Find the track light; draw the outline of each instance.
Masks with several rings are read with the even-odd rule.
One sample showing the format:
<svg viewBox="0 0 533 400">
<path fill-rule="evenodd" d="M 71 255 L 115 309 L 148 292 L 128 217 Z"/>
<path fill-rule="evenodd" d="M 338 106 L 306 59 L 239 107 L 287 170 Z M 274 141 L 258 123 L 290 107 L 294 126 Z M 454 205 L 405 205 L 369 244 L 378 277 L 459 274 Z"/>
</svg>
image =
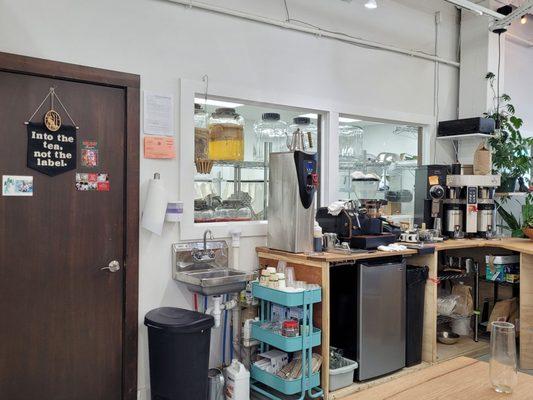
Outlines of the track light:
<svg viewBox="0 0 533 400">
<path fill-rule="evenodd" d="M 521 24 L 526 24 L 528 21 L 527 16 L 525 15 L 523 16 L 522 16 L 520 20 Z"/>
<path fill-rule="evenodd" d="M 376 9 L 378 5 L 377 4 L 376 0 L 367 0 L 365 4 L 365 7 L 368 9 Z"/>
</svg>

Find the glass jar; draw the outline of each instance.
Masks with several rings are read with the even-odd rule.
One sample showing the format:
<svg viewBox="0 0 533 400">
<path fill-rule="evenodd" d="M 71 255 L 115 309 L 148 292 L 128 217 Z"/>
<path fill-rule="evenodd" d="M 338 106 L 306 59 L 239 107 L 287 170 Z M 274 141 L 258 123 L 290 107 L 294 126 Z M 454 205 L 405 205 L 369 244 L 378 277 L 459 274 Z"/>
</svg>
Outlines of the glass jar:
<svg viewBox="0 0 533 400">
<path fill-rule="evenodd" d="M 200 104 L 195 103 L 194 119 L 195 135 L 195 160 L 205 160 L 209 159 L 208 151 L 209 141 L 209 131 L 207 128 L 207 113 L 205 112 Z"/>
<path fill-rule="evenodd" d="M 363 134 L 364 132 L 362 128 L 358 126 L 348 125 L 343 125 L 339 127 L 339 152 L 341 157 L 353 158 L 358 159 L 362 159 L 363 155 Z"/>
<path fill-rule="evenodd" d="M 246 207 L 242 207 L 237 210 L 237 220 L 242 221 L 248 221 L 252 220 L 252 212 L 250 208 Z"/>
<path fill-rule="evenodd" d="M 295 320 L 287 320 L 282 323 L 282 335 L 288 337 L 295 337 L 299 336 L 299 322 Z"/>
<path fill-rule="evenodd" d="M 317 126 L 311 122 L 311 119 L 307 117 L 295 117 L 293 120 L 293 124 L 291 124 L 289 128 L 289 132 L 287 136 L 287 145 L 288 149 L 291 143 L 294 133 L 298 130 L 303 133 L 304 141 L 304 150 L 312 153 L 316 153 L 318 144 L 317 141 Z"/>
<path fill-rule="evenodd" d="M 215 218 L 215 214 L 213 210 L 207 209 L 205 210 L 195 210 L 194 213 L 194 222 L 196 223 L 200 223 L 213 222 Z"/>
<path fill-rule="evenodd" d="M 281 289 L 285 289 L 286 287 L 286 283 L 285 274 L 280 272 L 277 273 L 278 277 L 278 288 Z"/>
<path fill-rule="evenodd" d="M 278 287 L 278 274 L 276 273 L 274 273 L 269 276 L 269 287 L 277 289 Z"/>
<path fill-rule="evenodd" d="M 496 392 L 503 393 L 512 393 L 513 389 L 517 384 L 518 377 L 517 368 L 516 339 L 515 327 L 512 323 L 496 321 L 492 323 L 491 329 L 490 350 L 490 360 L 489 364 L 490 380 L 493 388 Z"/>
<path fill-rule="evenodd" d="M 259 279 L 259 284 L 263 286 L 269 286 L 270 271 L 267 269 L 263 269 L 261 272 L 260 281 Z"/>
<path fill-rule="evenodd" d="M 232 204 L 228 204 L 226 200 L 222 205 L 218 206 L 215 211 L 215 218 L 217 222 L 224 222 L 233 221 L 237 220 L 238 214 L 238 209 L 234 208 Z"/>
<path fill-rule="evenodd" d="M 272 143 L 272 152 L 279 152 L 286 151 L 287 125 L 286 123 L 280 120 L 280 114 L 276 113 L 264 113 L 262 116 L 262 121 L 254 123 L 255 143 L 254 142 L 253 157 L 255 161 L 264 161 L 265 157 L 264 151 L 265 143 Z"/>
<path fill-rule="evenodd" d="M 211 115 L 208 122 L 209 134 L 209 159 L 214 160 L 243 161 L 244 157 L 244 118 L 236 113 L 235 109 L 231 108 L 218 108 Z"/>
</svg>

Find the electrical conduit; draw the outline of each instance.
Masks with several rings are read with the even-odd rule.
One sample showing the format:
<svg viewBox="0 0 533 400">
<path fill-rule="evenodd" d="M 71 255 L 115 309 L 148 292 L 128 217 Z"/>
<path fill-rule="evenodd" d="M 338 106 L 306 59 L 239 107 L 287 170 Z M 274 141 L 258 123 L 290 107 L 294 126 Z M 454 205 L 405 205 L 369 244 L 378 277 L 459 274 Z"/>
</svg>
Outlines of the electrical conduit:
<svg viewBox="0 0 533 400">
<path fill-rule="evenodd" d="M 166 0 L 181 5 L 191 8 L 195 8 L 216 13 L 265 24 L 295 31 L 311 34 L 317 37 L 323 37 L 370 48 L 377 49 L 436 62 L 459 68 L 460 64 L 459 62 L 442 58 L 419 51 L 406 49 L 394 46 L 367 40 L 325 30 L 298 25 L 289 22 L 274 19 L 214 5 L 194 0 Z"/>
</svg>

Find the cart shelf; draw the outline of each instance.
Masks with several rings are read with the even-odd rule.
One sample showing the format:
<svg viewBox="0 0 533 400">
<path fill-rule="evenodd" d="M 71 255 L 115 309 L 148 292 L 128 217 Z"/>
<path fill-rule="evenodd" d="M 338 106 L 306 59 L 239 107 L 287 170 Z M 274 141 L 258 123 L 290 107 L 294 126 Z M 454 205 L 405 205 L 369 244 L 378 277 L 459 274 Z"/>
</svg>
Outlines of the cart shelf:
<svg viewBox="0 0 533 400">
<path fill-rule="evenodd" d="M 261 286 L 255 281 L 252 285 L 252 293 L 254 297 L 259 299 L 261 307 L 260 321 L 252 323 L 252 337 L 261 342 L 260 346 L 262 351 L 271 346 L 286 352 L 292 352 L 301 351 L 302 357 L 301 377 L 293 380 L 286 380 L 252 365 L 251 370 L 251 388 L 272 400 L 281 400 L 280 398 L 260 387 L 256 383 L 261 383 L 286 395 L 300 394 L 299 400 L 306 398 L 321 398 L 324 392 L 320 388 L 320 372 L 312 373 L 313 347 L 321 345 L 321 330 L 313 327 L 313 304 L 321 302 L 321 288 L 291 292 Z M 296 337 L 287 337 L 260 327 L 261 325 L 270 318 L 271 302 L 287 307 L 302 307 L 303 313 L 300 336 Z"/>
<path fill-rule="evenodd" d="M 293 352 L 302 350 L 303 348 L 319 346 L 321 343 L 321 330 L 313 327 L 313 333 L 308 336 L 287 337 L 271 331 L 267 329 L 261 328 L 261 322 L 256 322 L 252 324 L 252 337 L 257 340 L 261 341 L 286 352 Z"/>
<path fill-rule="evenodd" d="M 251 374 L 252 378 L 286 395 L 291 395 L 295 394 L 318 387 L 320 384 L 320 372 L 311 375 L 304 383 L 304 378 L 300 378 L 292 380 L 286 380 L 252 365 L 251 370 Z"/>
<path fill-rule="evenodd" d="M 289 307 L 300 306 L 306 304 L 312 304 L 321 302 L 321 289 L 306 290 L 299 292 L 289 292 L 275 289 L 260 285 L 257 281 L 252 284 L 252 295 L 257 298 L 285 306 Z"/>
</svg>

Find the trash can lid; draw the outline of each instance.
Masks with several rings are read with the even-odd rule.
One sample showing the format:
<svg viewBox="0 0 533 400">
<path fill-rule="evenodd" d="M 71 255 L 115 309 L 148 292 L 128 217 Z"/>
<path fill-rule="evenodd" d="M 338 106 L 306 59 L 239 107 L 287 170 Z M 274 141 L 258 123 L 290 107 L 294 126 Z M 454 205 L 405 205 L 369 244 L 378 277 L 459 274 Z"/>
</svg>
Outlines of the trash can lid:
<svg viewBox="0 0 533 400">
<path fill-rule="evenodd" d="M 406 280 L 408 285 L 413 284 L 424 282 L 428 279 L 429 275 L 429 266 L 417 266 L 407 265 L 407 276 Z"/>
<path fill-rule="evenodd" d="M 202 331 L 206 329 L 211 329 L 214 325 L 214 320 L 213 316 L 189 310 L 171 307 L 162 307 L 150 311 L 146 314 L 144 322 L 145 326 L 153 327 L 177 333 L 193 333 Z"/>
</svg>

